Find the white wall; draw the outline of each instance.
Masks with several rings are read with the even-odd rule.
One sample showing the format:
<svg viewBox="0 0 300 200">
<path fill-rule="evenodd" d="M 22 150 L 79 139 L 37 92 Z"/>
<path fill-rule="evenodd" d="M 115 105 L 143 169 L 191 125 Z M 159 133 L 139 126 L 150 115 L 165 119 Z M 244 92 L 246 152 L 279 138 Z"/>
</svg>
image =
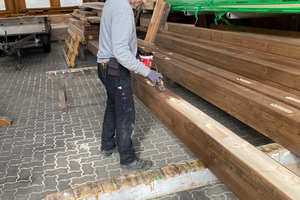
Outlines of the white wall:
<svg viewBox="0 0 300 200">
<path fill-rule="evenodd" d="M 6 9 L 5 6 L 4 0 L 0 0 L 0 10 L 5 10 Z"/>
<path fill-rule="evenodd" d="M 25 0 L 26 4 L 26 7 L 29 8 L 39 8 L 46 7 L 50 7 L 50 1 L 48 0 Z"/>
<path fill-rule="evenodd" d="M 60 0 L 61 6 L 61 7 L 68 6 L 75 6 L 82 5 L 83 1 L 84 0 Z"/>
</svg>

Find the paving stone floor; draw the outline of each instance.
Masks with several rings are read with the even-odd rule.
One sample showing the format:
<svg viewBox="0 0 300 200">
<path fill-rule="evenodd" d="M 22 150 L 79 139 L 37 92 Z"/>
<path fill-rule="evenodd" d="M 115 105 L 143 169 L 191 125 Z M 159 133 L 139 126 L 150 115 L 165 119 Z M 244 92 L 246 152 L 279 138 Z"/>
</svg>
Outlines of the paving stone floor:
<svg viewBox="0 0 300 200">
<path fill-rule="evenodd" d="M 109 158 L 103 158 L 100 154 L 101 128 L 106 100 L 104 87 L 96 76 L 76 77 L 67 90 L 70 112 L 65 114 L 60 113 L 55 80 L 46 80 L 45 75 L 46 71 L 68 69 L 62 54 L 64 43 L 53 43 L 51 53 L 47 54 L 39 47 L 25 49 L 21 51 L 23 59 L 23 68 L 17 72 L 14 67 L 14 63 L 17 59 L 16 54 L 0 58 L 0 115 L 13 118 L 13 126 L 0 129 L 0 200 L 40 200 L 45 199 L 46 195 L 88 182 L 93 182 L 131 173 L 131 171 L 125 171 L 119 168 L 119 155 L 115 154 Z M 168 165 L 196 159 L 195 155 L 170 132 L 139 100 L 135 97 L 136 115 L 136 125 L 132 136 L 136 151 L 141 158 L 154 160 L 154 168 L 163 167 Z M 251 143 L 256 146 L 270 143 L 271 141 L 251 128 L 235 119 L 182 87 L 171 88 L 171 90 Z M 227 187 L 221 183 L 165 196 L 158 199 L 223 199 L 232 200 L 237 199 Z M 96 66 L 96 59 L 90 52 L 86 51 L 87 62 L 76 60 L 77 67 L 87 67 Z"/>
</svg>

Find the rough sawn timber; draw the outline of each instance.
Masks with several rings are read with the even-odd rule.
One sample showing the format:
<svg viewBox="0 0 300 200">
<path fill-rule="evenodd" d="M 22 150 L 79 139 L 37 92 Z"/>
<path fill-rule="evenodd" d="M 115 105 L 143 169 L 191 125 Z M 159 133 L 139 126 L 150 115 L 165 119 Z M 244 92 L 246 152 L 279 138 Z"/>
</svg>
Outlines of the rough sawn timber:
<svg viewBox="0 0 300 200">
<path fill-rule="evenodd" d="M 134 94 L 178 137 L 195 155 L 203 161 L 205 165 L 241 199 L 260 199 L 264 200 L 269 199 L 300 199 L 300 178 L 296 175 L 275 161 L 265 155 L 250 144 L 236 135 L 228 129 L 218 123 L 211 118 L 176 95 L 168 90 L 163 92 L 159 92 L 144 78 L 139 75 L 132 74 L 132 78 Z"/>
</svg>

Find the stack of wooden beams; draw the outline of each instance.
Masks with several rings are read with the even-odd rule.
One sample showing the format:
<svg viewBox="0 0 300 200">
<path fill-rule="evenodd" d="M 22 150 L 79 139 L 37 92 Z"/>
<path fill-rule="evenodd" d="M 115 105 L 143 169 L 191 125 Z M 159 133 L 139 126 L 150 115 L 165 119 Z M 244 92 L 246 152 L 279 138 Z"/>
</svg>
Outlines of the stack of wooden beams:
<svg viewBox="0 0 300 200">
<path fill-rule="evenodd" d="M 295 39 L 272 36 L 265 36 L 256 34 L 246 33 L 227 32 L 215 30 L 199 28 L 189 25 L 169 24 L 168 29 L 160 31 L 156 38 L 155 46 L 139 44 L 146 50 L 154 53 L 154 58 L 153 62 L 158 64 L 160 70 L 163 74 L 245 123 L 300 156 L 300 118 L 299 114 L 300 104 L 300 70 L 299 65 L 300 53 L 300 42 Z"/>
<path fill-rule="evenodd" d="M 97 16 L 97 13 L 86 9 L 87 8 L 81 7 L 80 9 L 74 10 L 75 11 L 71 14 L 74 18 L 69 18 L 69 28 L 78 35 L 82 38 L 82 43 L 86 45 L 88 40 L 99 39 L 100 21 L 101 18 Z"/>
</svg>

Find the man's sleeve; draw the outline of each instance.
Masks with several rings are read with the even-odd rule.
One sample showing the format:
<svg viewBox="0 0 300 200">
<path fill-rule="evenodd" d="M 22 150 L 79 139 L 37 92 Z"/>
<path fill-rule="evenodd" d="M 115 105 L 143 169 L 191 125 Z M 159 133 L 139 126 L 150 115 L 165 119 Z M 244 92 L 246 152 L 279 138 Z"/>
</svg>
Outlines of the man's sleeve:
<svg viewBox="0 0 300 200">
<path fill-rule="evenodd" d="M 131 40 L 137 38 L 132 35 L 133 34 L 137 34 L 132 31 L 134 30 L 131 13 L 125 11 L 123 12 L 116 12 L 112 20 L 112 41 L 113 53 L 115 57 L 121 65 L 122 65 L 129 70 L 142 75 L 145 77 L 150 73 L 150 69 L 143 64 L 143 63 L 136 59 L 135 55 L 132 54 L 130 50 L 129 43 Z"/>
</svg>

